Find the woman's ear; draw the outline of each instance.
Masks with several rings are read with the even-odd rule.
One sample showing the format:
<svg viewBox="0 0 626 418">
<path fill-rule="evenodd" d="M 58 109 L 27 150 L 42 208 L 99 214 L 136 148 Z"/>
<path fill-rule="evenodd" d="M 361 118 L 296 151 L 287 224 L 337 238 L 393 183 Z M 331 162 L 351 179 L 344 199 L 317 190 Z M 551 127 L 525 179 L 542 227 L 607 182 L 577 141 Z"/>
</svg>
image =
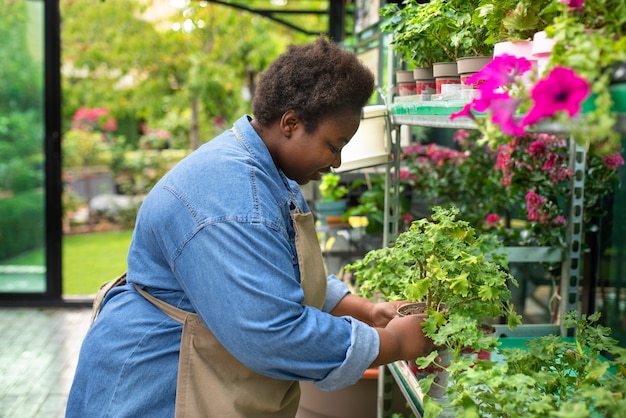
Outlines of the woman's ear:
<svg viewBox="0 0 626 418">
<path fill-rule="evenodd" d="M 281 131 L 285 137 L 290 137 L 293 135 L 294 131 L 300 128 L 300 122 L 294 110 L 289 110 L 282 115 L 280 122 L 280 127 Z"/>
</svg>

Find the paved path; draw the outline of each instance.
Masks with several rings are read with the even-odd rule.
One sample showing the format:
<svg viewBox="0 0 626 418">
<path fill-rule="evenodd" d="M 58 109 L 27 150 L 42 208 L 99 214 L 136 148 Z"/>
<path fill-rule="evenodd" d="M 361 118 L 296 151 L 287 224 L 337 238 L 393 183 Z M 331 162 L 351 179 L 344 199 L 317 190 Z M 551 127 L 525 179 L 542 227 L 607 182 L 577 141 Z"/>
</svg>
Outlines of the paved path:
<svg viewBox="0 0 626 418">
<path fill-rule="evenodd" d="M 89 326 L 90 310 L 83 308 L 0 308 L 0 418 L 60 418 L 64 416 L 66 402 L 74 372 L 82 340 Z"/>
</svg>

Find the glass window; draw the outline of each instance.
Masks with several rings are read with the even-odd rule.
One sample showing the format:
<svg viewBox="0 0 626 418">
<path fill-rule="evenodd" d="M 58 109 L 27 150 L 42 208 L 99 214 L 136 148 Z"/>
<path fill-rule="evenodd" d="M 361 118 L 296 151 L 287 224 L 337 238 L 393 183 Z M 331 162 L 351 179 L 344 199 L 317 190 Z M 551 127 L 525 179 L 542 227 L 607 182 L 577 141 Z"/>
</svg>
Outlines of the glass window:
<svg viewBox="0 0 626 418">
<path fill-rule="evenodd" d="M 45 65 L 44 42 L 44 2 L 24 1 L 3 2 L 0 18 L 0 115 L 0 293 L 47 293 L 46 266 L 46 234 L 45 139 L 44 86 Z"/>
</svg>

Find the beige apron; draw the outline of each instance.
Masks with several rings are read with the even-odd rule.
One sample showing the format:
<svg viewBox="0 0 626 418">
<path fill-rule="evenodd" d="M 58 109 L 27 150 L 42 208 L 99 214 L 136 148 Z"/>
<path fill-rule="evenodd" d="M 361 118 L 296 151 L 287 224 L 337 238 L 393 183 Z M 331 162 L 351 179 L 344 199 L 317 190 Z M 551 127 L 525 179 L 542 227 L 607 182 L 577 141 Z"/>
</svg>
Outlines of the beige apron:
<svg viewBox="0 0 626 418">
<path fill-rule="evenodd" d="M 206 417 L 233 418 L 247 417 L 260 418 L 264 417 L 291 418 L 295 416 L 298 406 L 300 394 L 299 382 L 294 381 L 278 380 L 253 372 L 228 353 L 197 315 L 174 307 L 154 297 L 135 285 L 138 292 L 166 314 L 183 325 L 180 352 L 176 394 L 175 417 L 202 418 Z M 326 291 L 326 275 L 312 215 L 297 213 L 291 215 L 295 231 L 295 242 L 304 296 L 303 304 L 319 308 L 323 307 Z M 98 306 L 94 305 L 94 319 L 104 295 L 113 285 L 104 285 L 97 299 Z M 125 275 L 110 283 L 118 285 L 125 283 Z"/>
</svg>

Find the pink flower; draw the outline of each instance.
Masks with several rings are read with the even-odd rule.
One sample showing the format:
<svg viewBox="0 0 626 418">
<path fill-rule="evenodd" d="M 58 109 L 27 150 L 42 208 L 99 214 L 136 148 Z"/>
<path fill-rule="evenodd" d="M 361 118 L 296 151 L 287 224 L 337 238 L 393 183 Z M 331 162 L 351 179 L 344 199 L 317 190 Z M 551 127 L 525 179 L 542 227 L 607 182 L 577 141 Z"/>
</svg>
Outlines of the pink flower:
<svg viewBox="0 0 626 418">
<path fill-rule="evenodd" d="M 521 101 L 521 99 L 513 99 L 509 97 L 507 98 L 499 98 L 491 101 L 491 111 L 492 113 L 491 118 L 494 123 L 500 126 L 502 132 L 507 135 L 520 136 L 525 134 L 524 125 L 515 120 L 514 116 Z"/>
<path fill-rule="evenodd" d="M 546 203 L 546 199 L 533 191 L 529 191 L 525 196 L 526 202 L 527 216 L 528 220 L 535 221 L 543 222 L 545 217 L 543 211 L 543 207 Z"/>
<path fill-rule="evenodd" d="M 605 155 L 603 158 L 603 162 L 607 167 L 608 169 L 613 170 L 617 170 L 620 166 L 624 165 L 624 162 L 623 158 L 620 153 L 614 153 L 616 154 Z"/>
<path fill-rule="evenodd" d="M 525 58 L 504 54 L 496 57 L 477 73 L 470 77 L 467 81 L 468 84 L 474 84 L 479 83 L 478 88 L 481 92 L 481 97 L 487 93 L 492 92 L 500 87 L 512 84 L 518 76 L 522 75 L 526 72 L 531 69 L 531 63 Z"/>
<path fill-rule="evenodd" d="M 555 225 L 566 225 L 567 223 L 567 222 L 564 216 L 559 214 L 552 220 L 552 223 Z"/>
<path fill-rule="evenodd" d="M 465 145 L 470 136 L 470 135 L 469 131 L 462 129 L 457 129 L 453 134 L 453 141 L 462 146 Z"/>
<path fill-rule="evenodd" d="M 533 106 L 530 110 L 524 117 L 522 121 L 523 126 L 531 125 L 546 117 L 550 117 L 561 111 L 566 111 L 571 117 L 580 112 L 581 103 L 589 95 L 590 89 L 586 80 L 576 75 L 574 71 L 568 68 L 560 67 L 555 67 L 546 77 L 538 82 L 531 91 L 531 96 L 534 102 Z"/>
<path fill-rule="evenodd" d="M 560 0 L 560 2 L 567 5 L 572 9 L 576 9 L 580 12 L 582 9 L 582 5 L 583 7 L 584 0 Z"/>
<path fill-rule="evenodd" d="M 545 142 L 541 140 L 537 140 L 532 142 L 529 148 L 529 151 L 532 156 L 537 157 L 539 157 L 544 156 L 547 150 L 547 146 Z"/>
<path fill-rule="evenodd" d="M 486 223 L 487 223 L 489 227 L 493 227 L 497 226 L 501 219 L 501 218 L 498 214 L 492 213 L 490 214 L 488 214 L 486 218 Z"/>
<path fill-rule="evenodd" d="M 453 113 L 450 115 L 450 119 L 453 120 L 459 117 L 467 117 L 474 120 L 475 116 L 471 111 L 473 105 L 473 101 L 465 105 L 460 111 Z"/>
<path fill-rule="evenodd" d="M 109 132 L 113 132 L 117 131 L 118 126 L 116 121 L 113 117 L 109 117 L 101 126 L 101 130 L 102 129 Z"/>
<path fill-rule="evenodd" d="M 408 156 L 411 155 L 419 155 L 422 151 L 422 145 L 420 144 L 411 144 L 404 149 L 404 154 Z"/>
</svg>

